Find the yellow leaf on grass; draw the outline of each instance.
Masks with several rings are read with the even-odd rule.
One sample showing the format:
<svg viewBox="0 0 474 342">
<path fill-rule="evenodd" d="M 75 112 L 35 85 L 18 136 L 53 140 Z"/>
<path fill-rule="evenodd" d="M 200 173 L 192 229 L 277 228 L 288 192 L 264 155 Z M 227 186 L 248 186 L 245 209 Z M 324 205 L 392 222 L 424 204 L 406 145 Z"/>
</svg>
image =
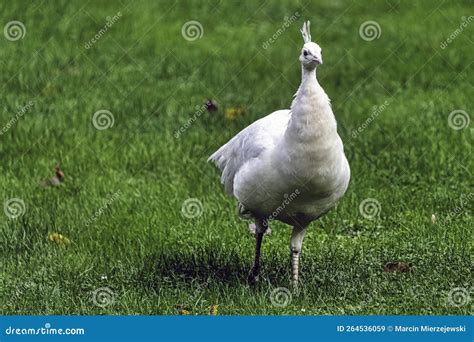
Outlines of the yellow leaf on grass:
<svg viewBox="0 0 474 342">
<path fill-rule="evenodd" d="M 50 233 L 48 236 L 48 240 L 57 244 L 61 246 L 65 246 L 70 244 L 71 242 L 69 239 L 61 234 L 57 233 Z"/>
<path fill-rule="evenodd" d="M 229 120 L 233 120 L 240 116 L 242 116 L 245 112 L 246 111 L 242 108 L 238 107 L 230 107 L 232 108 L 227 108 L 225 111 L 225 118 Z"/>
<path fill-rule="evenodd" d="M 210 308 L 210 314 L 216 316 L 214 315 L 218 315 L 218 305 L 212 305 Z"/>
<path fill-rule="evenodd" d="M 47 82 L 46 86 L 43 89 L 43 95 L 48 96 L 52 96 L 56 94 L 57 93 L 57 89 L 55 85 L 50 82 Z"/>
</svg>

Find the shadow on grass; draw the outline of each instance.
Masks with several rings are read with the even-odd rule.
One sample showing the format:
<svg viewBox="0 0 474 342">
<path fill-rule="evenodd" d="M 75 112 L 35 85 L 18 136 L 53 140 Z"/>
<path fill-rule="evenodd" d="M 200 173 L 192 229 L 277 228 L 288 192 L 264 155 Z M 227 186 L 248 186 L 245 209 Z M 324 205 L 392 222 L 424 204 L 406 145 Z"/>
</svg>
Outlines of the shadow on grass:
<svg viewBox="0 0 474 342">
<path fill-rule="evenodd" d="M 156 288 L 166 284 L 176 284 L 176 281 L 188 283 L 220 283 L 236 287 L 248 284 L 247 278 L 252 265 L 253 259 L 245 259 L 236 251 L 229 252 L 221 249 L 208 247 L 192 252 L 167 254 L 165 253 L 157 253 L 147 256 L 144 260 L 142 268 L 138 271 L 135 278 L 138 283 L 147 288 Z M 265 278 L 278 280 L 285 277 L 287 269 L 275 258 L 267 258 L 264 263 L 261 273 Z"/>
</svg>

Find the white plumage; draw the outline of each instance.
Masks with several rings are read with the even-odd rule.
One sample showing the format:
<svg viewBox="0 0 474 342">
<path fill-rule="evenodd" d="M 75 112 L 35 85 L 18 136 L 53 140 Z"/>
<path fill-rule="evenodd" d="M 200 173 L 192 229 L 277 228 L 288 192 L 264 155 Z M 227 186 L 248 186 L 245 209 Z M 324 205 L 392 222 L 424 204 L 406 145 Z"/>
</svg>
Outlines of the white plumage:
<svg viewBox="0 0 474 342">
<path fill-rule="evenodd" d="M 250 280 L 257 280 L 259 271 L 260 245 L 269 220 L 276 219 L 294 226 L 290 247 L 292 255 L 292 279 L 295 286 L 298 281 L 298 264 L 304 234 L 309 223 L 326 213 L 344 194 L 348 186 L 350 175 L 349 165 L 344 154 L 342 142 L 337 132 L 337 124 L 327 95 L 316 79 L 316 67 L 323 62 L 321 48 L 310 40 L 309 21 L 301 29 L 305 43 L 301 52 L 300 59 L 302 66 L 302 81 L 289 110 L 278 110 L 254 122 L 240 132 L 208 158 L 217 165 L 222 172 L 221 180 L 229 194 L 235 196 L 239 202 L 240 213 L 248 217 L 254 217 L 256 221 L 256 254 L 255 263 L 250 275 Z"/>
</svg>

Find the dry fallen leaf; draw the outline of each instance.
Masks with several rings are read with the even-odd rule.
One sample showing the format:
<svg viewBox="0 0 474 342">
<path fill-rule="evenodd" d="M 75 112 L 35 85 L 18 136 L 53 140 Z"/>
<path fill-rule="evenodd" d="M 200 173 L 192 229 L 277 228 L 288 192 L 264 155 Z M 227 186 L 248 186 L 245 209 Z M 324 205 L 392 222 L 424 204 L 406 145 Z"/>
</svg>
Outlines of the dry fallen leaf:
<svg viewBox="0 0 474 342">
<path fill-rule="evenodd" d="M 232 108 L 227 108 L 225 111 L 225 118 L 229 120 L 233 120 L 240 116 L 244 115 L 245 111 L 243 108 L 237 107 L 230 107 Z"/>
<path fill-rule="evenodd" d="M 191 312 L 185 309 L 182 309 L 178 311 L 180 315 L 190 315 Z"/>
<path fill-rule="evenodd" d="M 47 83 L 43 89 L 43 95 L 48 96 L 52 96 L 56 94 L 57 93 L 57 89 L 55 85 L 50 82 L 47 82 Z"/>
<path fill-rule="evenodd" d="M 182 304 L 178 305 L 177 304 L 176 308 L 178 311 L 179 315 L 190 315 L 191 313 L 191 309 L 189 309 L 186 305 Z"/>
<path fill-rule="evenodd" d="M 55 168 L 55 174 L 52 178 L 44 180 L 41 184 L 42 185 L 46 187 L 49 186 L 58 186 L 63 182 L 65 177 L 64 172 L 59 168 L 61 167 L 57 166 Z"/>
<path fill-rule="evenodd" d="M 71 242 L 69 239 L 61 234 L 57 233 L 50 233 L 48 236 L 48 240 L 57 244 L 61 246 L 65 246 L 70 244 Z"/>
<path fill-rule="evenodd" d="M 218 110 L 218 105 L 216 101 L 211 99 L 208 99 L 205 104 L 206 108 L 208 112 L 214 112 Z"/>
<path fill-rule="evenodd" d="M 388 262 L 384 267 L 384 272 L 389 272 L 389 273 L 393 272 L 397 272 L 404 273 L 409 271 L 410 269 L 410 265 L 404 262 Z"/>
<path fill-rule="evenodd" d="M 218 305 L 212 305 L 210 308 L 210 314 L 215 316 L 218 315 Z"/>
</svg>

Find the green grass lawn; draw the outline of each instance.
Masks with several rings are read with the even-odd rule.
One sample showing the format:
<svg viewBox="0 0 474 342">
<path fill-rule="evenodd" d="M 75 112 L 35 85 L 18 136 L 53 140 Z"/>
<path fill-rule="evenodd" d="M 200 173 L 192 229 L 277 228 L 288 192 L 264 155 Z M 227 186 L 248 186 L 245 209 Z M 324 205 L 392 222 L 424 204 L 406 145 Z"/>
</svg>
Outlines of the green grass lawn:
<svg viewBox="0 0 474 342">
<path fill-rule="evenodd" d="M 379 1 L 370 4 L 354 1 L 151 1 L 91 1 L 83 3 L 65 1 L 11 1 L 0 4 L 1 27 L 16 19 L 24 25 L 23 38 L 0 35 L 1 141 L 1 189 L 4 212 L 0 217 L 0 314 L 178 314 L 183 309 L 192 314 L 210 314 L 210 306 L 217 306 L 218 314 L 283 314 L 300 315 L 341 314 L 472 314 L 472 246 L 472 124 L 457 120 L 472 118 L 474 35 L 471 1 Z M 278 287 L 290 288 L 289 226 L 273 222 L 271 235 L 263 240 L 261 283 L 253 287 L 245 281 L 253 260 L 254 238 L 249 232 L 248 223 L 235 216 L 235 200 L 225 195 L 216 168 L 205 161 L 210 154 L 248 124 L 275 110 L 289 107 L 302 75 L 298 58 L 303 43 L 299 30 L 305 19 L 311 20 L 312 37 L 324 50 L 324 63 L 317 71 L 319 81 L 329 95 L 353 173 L 347 196 L 327 216 L 311 225 L 303 245 L 301 284 L 285 307 L 274 306 L 269 296 Z M 104 130 L 95 129 L 92 116 L 101 109 L 111 112 L 114 125 Z M 194 19 L 202 25 L 201 37 L 191 41 L 183 38 L 182 25 Z M 365 21 L 374 21 L 381 27 L 372 41 L 363 39 L 358 30 Z M 44 180 L 53 176 L 56 164 L 65 172 L 64 182 L 57 186 L 43 186 Z M 360 204 L 367 198 L 376 203 L 377 216 L 361 215 Z M 409 272 L 384 272 L 384 266 L 391 261 L 409 264 Z M 209 98 L 219 103 L 217 112 L 199 109 Z M 190 215 L 183 215 L 183 204 L 191 204 Z M 456 36 L 445 47 L 441 46 L 451 34 Z M 57 232 L 69 240 L 52 237 Z"/>
</svg>

